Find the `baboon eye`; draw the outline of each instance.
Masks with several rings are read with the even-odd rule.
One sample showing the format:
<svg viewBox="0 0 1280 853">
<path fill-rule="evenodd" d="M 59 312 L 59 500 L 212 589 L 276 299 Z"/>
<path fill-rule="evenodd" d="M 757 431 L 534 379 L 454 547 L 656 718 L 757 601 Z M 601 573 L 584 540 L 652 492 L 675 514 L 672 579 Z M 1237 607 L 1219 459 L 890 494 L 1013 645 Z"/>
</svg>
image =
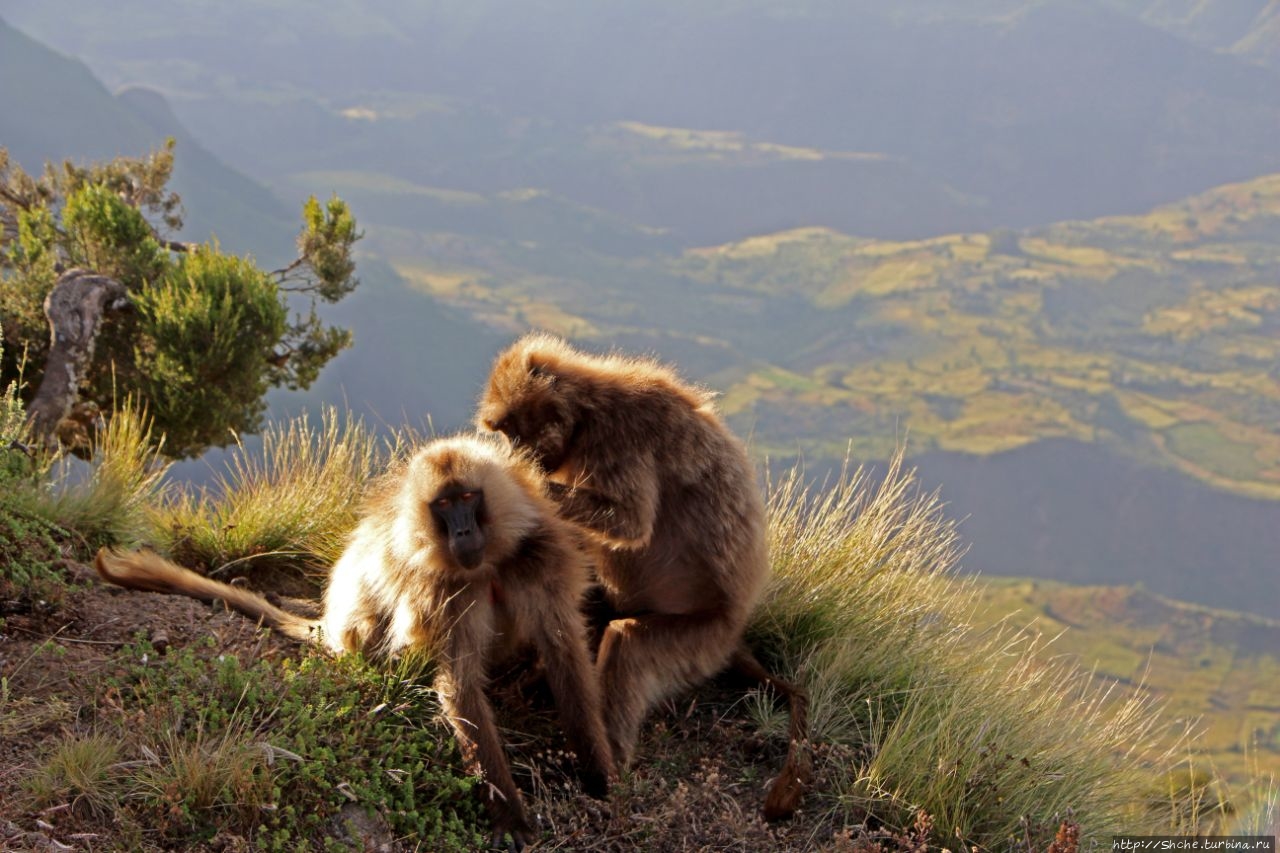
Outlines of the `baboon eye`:
<svg viewBox="0 0 1280 853">
<path fill-rule="evenodd" d="M 477 496 L 475 492 L 468 491 L 463 493 L 458 497 L 465 503 L 469 503 L 474 501 Z"/>
<path fill-rule="evenodd" d="M 433 506 L 443 509 L 448 507 L 451 502 L 449 498 L 438 498 L 432 502 Z"/>
</svg>

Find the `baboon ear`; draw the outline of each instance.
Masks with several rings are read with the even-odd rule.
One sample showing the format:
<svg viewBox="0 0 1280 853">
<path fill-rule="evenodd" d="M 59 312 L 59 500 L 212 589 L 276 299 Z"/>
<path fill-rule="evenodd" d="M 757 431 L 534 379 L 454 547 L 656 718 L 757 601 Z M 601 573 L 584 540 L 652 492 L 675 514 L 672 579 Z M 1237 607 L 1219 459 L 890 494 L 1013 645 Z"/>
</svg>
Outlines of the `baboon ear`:
<svg viewBox="0 0 1280 853">
<path fill-rule="evenodd" d="M 530 376 L 536 378 L 540 378 L 547 377 L 553 384 L 557 377 L 552 371 L 549 365 L 536 357 L 531 357 L 529 363 L 528 371 Z"/>
</svg>

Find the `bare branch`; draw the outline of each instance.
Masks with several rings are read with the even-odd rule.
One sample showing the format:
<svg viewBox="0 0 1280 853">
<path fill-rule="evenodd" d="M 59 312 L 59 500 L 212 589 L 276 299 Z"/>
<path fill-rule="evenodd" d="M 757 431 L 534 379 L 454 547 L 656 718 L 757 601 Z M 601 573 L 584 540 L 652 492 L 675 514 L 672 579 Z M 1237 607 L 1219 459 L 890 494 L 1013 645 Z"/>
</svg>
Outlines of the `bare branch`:
<svg viewBox="0 0 1280 853">
<path fill-rule="evenodd" d="M 299 257 L 285 267 L 271 272 L 270 275 L 276 277 L 279 282 L 286 281 L 293 277 L 292 274 L 306 264 L 306 258 Z"/>
<path fill-rule="evenodd" d="M 156 238 L 162 247 L 172 252 L 179 253 L 189 253 L 194 249 L 196 244 L 189 243 L 161 238 L 157 233 Z"/>
<path fill-rule="evenodd" d="M 20 232 L 17 217 L 9 207 L 0 200 L 0 244 L 8 244 L 9 242 L 17 240 Z"/>
<path fill-rule="evenodd" d="M 0 203 L 7 207 L 12 207 L 24 210 L 28 210 L 32 208 L 37 200 L 29 194 L 18 192 L 0 183 Z"/>
<path fill-rule="evenodd" d="M 80 386 L 91 362 L 99 330 L 105 312 L 121 308 L 127 299 L 125 287 L 115 279 L 74 267 L 62 274 L 44 301 L 44 310 L 50 324 L 51 344 L 41 383 L 28 408 L 28 423 L 34 440 L 45 445 L 53 444 L 59 423 L 70 413 L 78 399 Z"/>
<path fill-rule="evenodd" d="M 17 451 L 30 458 L 34 458 L 35 454 L 35 449 L 30 445 L 23 443 L 17 439 L 12 439 L 4 449 Z"/>
</svg>

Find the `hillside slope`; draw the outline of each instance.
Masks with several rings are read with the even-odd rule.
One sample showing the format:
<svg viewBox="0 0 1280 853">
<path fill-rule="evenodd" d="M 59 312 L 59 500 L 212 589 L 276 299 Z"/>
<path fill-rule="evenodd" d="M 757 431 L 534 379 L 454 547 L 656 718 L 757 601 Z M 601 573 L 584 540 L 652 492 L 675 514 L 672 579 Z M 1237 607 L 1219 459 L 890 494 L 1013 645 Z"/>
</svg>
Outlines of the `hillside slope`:
<svg viewBox="0 0 1280 853">
<path fill-rule="evenodd" d="M 987 583 L 983 588 L 983 620 L 1009 619 L 1015 624 L 1033 625 L 1047 637 L 1056 637 L 1052 649 L 1078 658 L 1082 666 L 1094 668 L 1095 678 L 1114 684 L 1120 692 L 1143 691 L 1159 697 L 1165 704 L 1170 721 L 1183 721 L 1201 733 L 1204 752 L 1199 769 L 1207 772 L 1209 762 L 1240 787 L 1252 778 L 1280 775 L 1280 622 L 1190 605 L 1130 587 L 1069 585 L 1054 582 L 1013 580 Z"/>
<path fill-rule="evenodd" d="M 1263 65 L 1280 68 L 1280 0 L 1107 0 L 1114 6 L 1197 43 L 1222 51 L 1226 51 Z"/>
<path fill-rule="evenodd" d="M 228 250 L 253 252 L 267 263 L 290 258 L 294 216 L 266 189 L 222 163 L 197 142 L 172 113 L 164 99 L 153 91 L 130 89 L 114 97 L 81 61 L 64 56 L 23 34 L 0 19 L 0 78 L 8 82 L 0 88 L 0 142 L 27 171 L 39 171 L 45 162 L 106 160 L 119 156 L 140 156 L 161 146 L 168 137 L 176 139 L 176 162 L 171 187 L 182 196 L 187 213 L 183 236 L 193 240 L 207 240 L 214 233 Z"/>
</svg>

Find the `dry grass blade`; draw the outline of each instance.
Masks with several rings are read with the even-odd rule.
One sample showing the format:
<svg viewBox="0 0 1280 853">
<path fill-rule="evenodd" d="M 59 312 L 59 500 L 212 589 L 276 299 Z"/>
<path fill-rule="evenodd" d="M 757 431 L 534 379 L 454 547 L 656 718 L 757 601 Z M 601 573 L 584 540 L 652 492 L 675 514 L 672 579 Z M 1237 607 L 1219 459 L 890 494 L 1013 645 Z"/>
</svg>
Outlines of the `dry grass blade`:
<svg viewBox="0 0 1280 853">
<path fill-rule="evenodd" d="M 1099 837 L 1155 820 L 1143 810 L 1141 791 L 1172 765 L 1169 756 L 1154 749 L 1160 720 L 1150 699 L 1113 697 L 1071 662 L 1051 657 L 1039 637 L 1002 626 L 980 631 L 972 626 L 974 583 L 953 574 L 962 551 L 954 524 L 943 515 L 938 495 L 922 493 L 899 454 L 875 482 L 865 469 L 845 470 L 832 487 L 815 492 L 795 470 L 768 487 L 775 576 L 750 630 L 754 639 L 782 670 L 798 678 L 811 693 L 810 723 L 813 740 L 842 745 L 840 765 L 823 769 L 833 786 L 823 797 L 849 814 L 870 815 L 903 832 L 921 810 L 933 819 L 935 842 L 998 848 L 1026 834 L 1026 816 L 1051 840 L 1060 815 L 1073 808 L 1087 834 Z"/>
<path fill-rule="evenodd" d="M 378 439 L 358 420 L 326 408 L 317 429 L 306 415 L 266 429 L 259 452 L 252 452 L 241 446 L 228 463 L 229 472 L 218 477 L 210 491 L 184 492 L 158 512 L 155 520 L 159 542 L 181 563 L 215 568 L 240 560 L 257 564 L 286 563 L 326 567 L 337 558 L 355 521 L 367 487 L 381 469 L 386 455 Z M 395 456 L 405 443 L 399 438 L 389 450 Z"/>
</svg>

